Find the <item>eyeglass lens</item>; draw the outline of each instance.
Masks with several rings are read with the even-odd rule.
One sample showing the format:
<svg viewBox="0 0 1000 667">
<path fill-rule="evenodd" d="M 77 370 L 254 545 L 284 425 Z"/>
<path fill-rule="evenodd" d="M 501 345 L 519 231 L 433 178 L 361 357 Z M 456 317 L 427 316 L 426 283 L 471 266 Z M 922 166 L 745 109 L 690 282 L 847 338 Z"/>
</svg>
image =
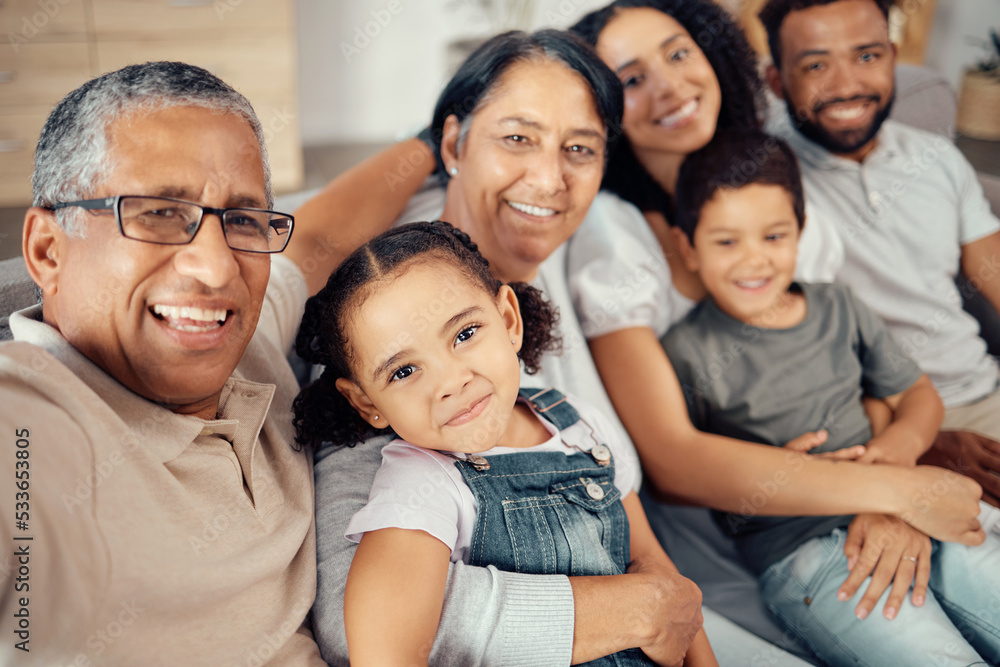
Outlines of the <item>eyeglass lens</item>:
<svg viewBox="0 0 1000 667">
<path fill-rule="evenodd" d="M 164 244 L 183 244 L 189 242 L 197 231 L 202 215 L 202 208 L 195 204 L 154 197 L 121 197 L 119 213 L 123 231 L 127 237 L 143 241 Z M 257 252 L 276 252 L 284 249 L 291 226 L 290 218 L 273 212 L 248 209 L 227 209 L 223 216 L 223 228 L 228 245 L 233 249 Z"/>
</svg>

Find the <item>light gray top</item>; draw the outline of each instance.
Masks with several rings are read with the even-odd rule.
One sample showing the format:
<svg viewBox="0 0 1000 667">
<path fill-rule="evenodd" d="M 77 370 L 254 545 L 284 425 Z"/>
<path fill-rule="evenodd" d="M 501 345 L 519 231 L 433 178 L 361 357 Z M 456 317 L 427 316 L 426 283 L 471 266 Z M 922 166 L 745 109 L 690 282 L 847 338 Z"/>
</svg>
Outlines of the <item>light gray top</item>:
<svg viewBox="0 0 1000 667">
<path fill-rule="evenodd" d="M 861 164 L 834 155 L 791 129 L 787 121 L 774 130 L 783 133 L 800 160 L 807 201 L 837 228 L 843 240 L 845 261 L 835 278 L 848 285 L 884 320 L 901 348 L 915 359 L 932 380 L 947 407 L 976 401 L 998 388 L 998 368 L 979 335 L 979 324 L 962 309 L 961 296 L 954 281 L 960 266 L 961 247 L 1000 230 L 1000 221 L 992 213 L 973 169 L 953 144 L 943 137 L 887 120 L 880 131 L 876 147 Z M 995 279 L 998 266 L 982 266 L 976 279 Z"/>
<path fill-rule="evenodd" d="M 882 322 L 844 285 L 832 284 L 801 284 L 808 310 L 803 322 L 786 329 L 761 329 L 727 316 L 710 298 L 699 305 L 662 339 L 684 392 L 693 424 L 703 431 L 779 447 L 805 432 L 827 429 L 829 438 L 816 452 L 831 451 L 868 442 L 872 432 L 862 404 L 862 393 L 879 399 L 905 391 L 921 376 L 921 370 L 897 346 Z M 843 517 L 825 518 L 744 517 L 736 515 L 724 525 L 739 540 L 738 549 L 750 568 L 759 572 L 811 537 L 828 532 L 833 527 L 846 524 Z"/>
</svg>

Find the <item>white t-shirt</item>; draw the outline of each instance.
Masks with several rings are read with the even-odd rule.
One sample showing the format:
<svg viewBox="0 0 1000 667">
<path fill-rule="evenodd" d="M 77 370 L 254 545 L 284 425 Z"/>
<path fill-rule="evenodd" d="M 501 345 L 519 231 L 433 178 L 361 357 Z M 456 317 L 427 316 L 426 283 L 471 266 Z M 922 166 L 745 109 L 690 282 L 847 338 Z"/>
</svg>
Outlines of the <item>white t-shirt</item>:
<svg viewBox="0 0 1000 667">
<path fill-rule="evenodd" d="M 580 228 L 570 240 L 568 254 L 569 285 L 574 305 L 588 339 L 632 327 L 650 327 L 659 338 L 675 323 L 681 320 L 696 303 L 676 290 L 672 282 L 669 265 L 658 240 L 643 215 L 635 206 L 608 192 L 602 191 L 597 196 Z M 843 259 L 843 248 L 836 230 L 807 204 L 805 227 L 799 241 L 796 279 L 805 282 L 831 282 Z"/>
<path fill-rule="evenodd" d="M 474 528 L 478 504 L 451 456 L 397 439 L 385 446 L 382 451 L 383 462 L 375 477 L 367 505 L 354 515 L 345 532 L 347 539 L 357 542 L 365 532 L 392 527 L 424 531 L 442 541 L 452 550 L 452 562 L 466 562 Z M 581 421 L 561 431 L 545 420 L 541 420 L 552 437 L 545 443 L 529 448 L 496 447 L 479 455 L 486 457 L 530 452 L 557 451 L 568 455 L 583 451 L 588 452 L 598 444 L 605 444 L 611 449 L 615 470 L 614 483 L 623 498 L 638 489 L 640 477 L 637 461 L 630 455 L 631 445 L 614 436 L 615 429 L 601 412 L 573 397 L 567 397 L 580 414 Z M 458 453 L 456 457 L 464 459 L 467 455 Z"/>
</svg>

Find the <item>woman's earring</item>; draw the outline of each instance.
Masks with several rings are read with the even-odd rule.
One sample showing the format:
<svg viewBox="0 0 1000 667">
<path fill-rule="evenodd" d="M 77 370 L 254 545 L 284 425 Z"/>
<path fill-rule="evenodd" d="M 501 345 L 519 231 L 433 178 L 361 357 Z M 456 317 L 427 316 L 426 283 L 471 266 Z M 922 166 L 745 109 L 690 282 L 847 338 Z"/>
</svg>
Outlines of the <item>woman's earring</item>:
<svg viewBox="0 0 1000 667">
<path fill-rule="evenodd" d="M 377 421 L 379 418 L 378 414 L 377 416 L 376 414 L 373 418 L 373 420 Z"/>
<path fill-rule="evenodd" d="M 458 171 L 457 167 L 453 166 L 449 169 L 449 173 L 452 177 L 457 176 L 458 172 Z"/>
</svg>

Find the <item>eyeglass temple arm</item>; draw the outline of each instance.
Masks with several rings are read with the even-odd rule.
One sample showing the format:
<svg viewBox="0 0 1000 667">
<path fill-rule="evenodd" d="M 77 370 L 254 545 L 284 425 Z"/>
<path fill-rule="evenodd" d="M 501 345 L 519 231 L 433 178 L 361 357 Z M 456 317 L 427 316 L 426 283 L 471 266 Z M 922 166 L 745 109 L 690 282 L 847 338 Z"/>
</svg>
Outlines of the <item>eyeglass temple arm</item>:
<svg viewBox="0 0 1000 667">
<path fill-rule="evenodd" d="M 58 202 L 47 208 L 53 211 L 70 207 L 79 207 L 90 210 L 99 209 L 103 209 L 114 210 L 117 198 L 111 197 L 109 198 L 104 198 L 66 202 Z"/>
</svg>

